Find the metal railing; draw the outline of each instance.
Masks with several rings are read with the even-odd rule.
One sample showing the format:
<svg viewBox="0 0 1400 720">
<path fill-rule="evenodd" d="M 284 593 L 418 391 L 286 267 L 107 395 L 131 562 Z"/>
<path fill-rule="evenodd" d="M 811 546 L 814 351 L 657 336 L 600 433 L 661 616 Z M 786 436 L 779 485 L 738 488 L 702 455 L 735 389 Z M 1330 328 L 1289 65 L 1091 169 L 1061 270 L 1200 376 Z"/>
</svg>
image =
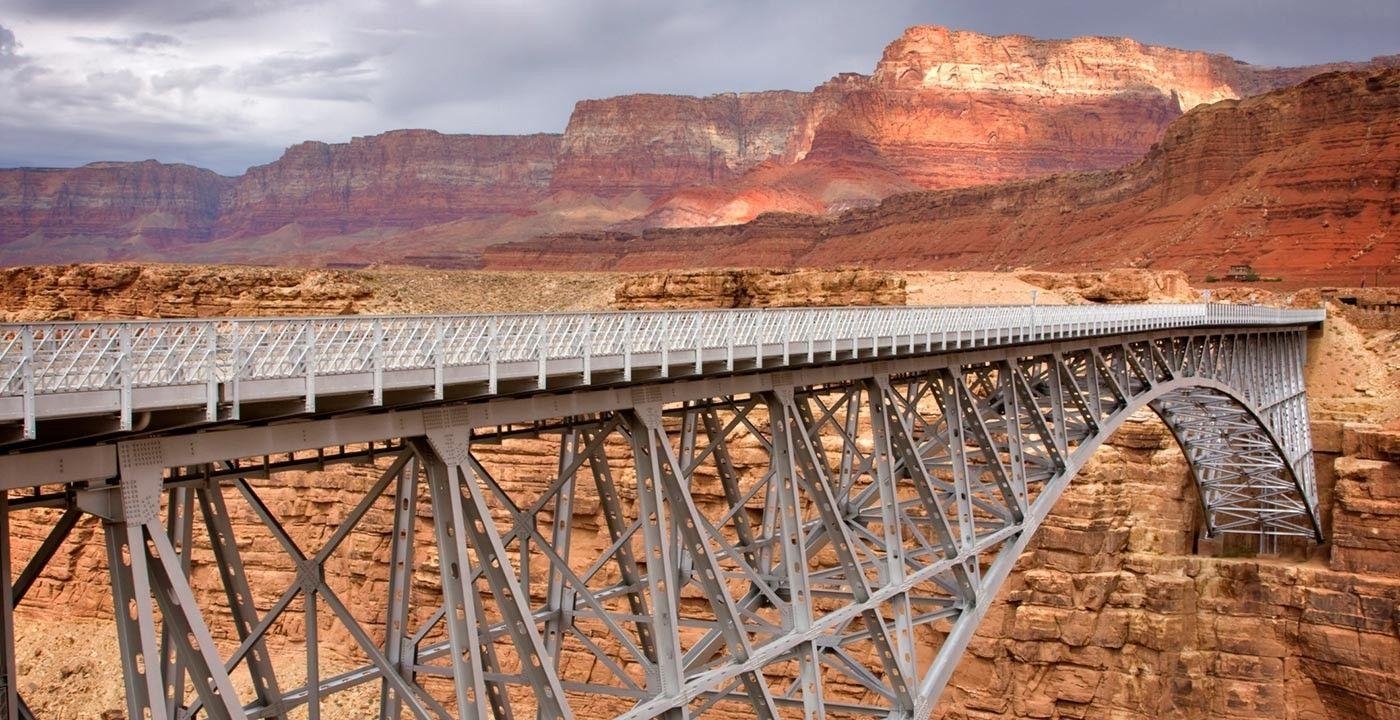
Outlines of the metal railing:
<svg viewBox="0 0 1400 720">
<path fill-rule="evenodd" d="M 205 385 L 213 395 L 224 384 L 284 378 L 306 378 L 311 389 L 317 376 L 371 373 L 377 386 L 384 372 L 432 368 L 440 380 L 444 368 L 487 366 L 494 385 L 503 364 L 535 362 L 542 384 L 547 362 L 577 358 L 586 372 L 600 359 L 610 358 L 628 371 L 644 362 L 665 367 L 683 354 L 699 367 L 705 357 L 720 349 L 731 370 L 736 359 L 758 362 L 779 356 L 783 364 L 836 356 L 838 352 L 886 354 L 1141 331 L 1154 329 L 1222 325 L 1296 325 L 1322 321 L 1325 312 L 1211 304 L 1166 305 L 813 308 L 431 316 L 374 316 L 44 323 L 0 326 L 0 401 L 21 398 L 27 427 L 32 431 L 36 396 L 94 391 L 119 391 L 124 412 L 130 412 L 130 394 L 134 388 Z"/>
</svg>

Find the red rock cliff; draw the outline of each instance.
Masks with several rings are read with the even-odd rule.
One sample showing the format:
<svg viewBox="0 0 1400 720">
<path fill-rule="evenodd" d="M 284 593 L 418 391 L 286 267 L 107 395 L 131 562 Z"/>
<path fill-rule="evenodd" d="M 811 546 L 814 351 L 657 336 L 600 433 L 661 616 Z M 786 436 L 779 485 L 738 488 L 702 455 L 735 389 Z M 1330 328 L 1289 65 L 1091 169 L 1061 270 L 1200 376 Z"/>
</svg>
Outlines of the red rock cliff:
<svg viewBox="0 0 1400 720">
<path fill-rule="evenodd" d="M 601 100 L 584 100 L 577 104 L 563 136 L 559 165 L 554 177 L 553 188 L 599 195 L 623 195 L 637 191 L 652 198 L 685 185 L 708 185 L 731 180 L 767 160 L 788 156 L 796 133 L 808 111 L 809 95 L 801 92 L 773 91 L 754 93 L 728 93 L 703 98 L 669 95 L 630 95 Z"/>
<path fill-rule="evenodd" d="M 196 167 L 147 161 L 131 163 L 104 162 L 71 169 L 27 169 L 0 170 L 0 253 L 9 264 L 50 257 L 52 245 L 60 245 L 72 236 L 132 241 L 159 248 L 168 243 L 202 242 L 208 240 L 219 214 L 221 195 L 232 185 L 233 180 Z"/>
<path fill-rule="evenodd" d="M 1398 214 L 1396 177 L 1400 177 L 1400 69 L 1369 73 L 1333 73 L 1269 95 L 1200 107 L 1172 125 L 1145 159 L 1122 170 L 894 197 L 871 209 L 851 211 L 834 218 L 774 214 L 736 227 L 648 231 L 641 239 L 624 235 L 555 237 L 487 249 L 485 260 L 491 268 L 528 267 L 545 262 L 597 268 L 639 269 L 684 266 L 825 266 L 856 262 L 882 268 L 987 269 L 1029 266 L 1067 271 L 1098 267 L 1106 263 L 1183 270 L 1196 277 L 1225 272 L 1233 263 L 1250 262 L 1258 272 L 1290 282 L 1356 282 L 1361 276 L 1395 282 L 1400 245 L 1393 228 Z"/>
<path fill-rule="evenodd" d="M 554 168 L 560 136 L 546 134 L 517 136 L 448 135 L 426 130 L 401 130 L 339 144 L 308 142 L 290 148 L 278 161 L 249 169 L 228 197 L 218 229 L 223 236 L 266 234 L 293 222 L 299 224 L 303 231 L 318 235 L 344 234 L 371 227 L 418 227 L 459 219 L 517 212 L 545 196 Z"/>
<path fill-rule="evenodd" d="M 914 187 L 941 189 L 1037 177 L 1063 172 L 1118 168 L 1141 157 L 1175 118 L 1201 104 L 1258 94 L 1294 84 L 1320 71 L 1364 68 L 1358 63 L 1283 69 L 1253 66 L 1222 55 L 1145 45 L 1126 38 L 1087 37 L 1068 40 L 1043 40 L 1022 36 L 994 36 L 916 25 L 887 47 L 872 76 L 845 74 L 817 88 L 785 154 L 774 158 L 780 169 L 765 168 L 727 184 L 712 176 L 705 184 L 721 186 L 704 193 L 688 190 L 666 198 L 650 215 L 644 226 L 729 224 L 749 220 L 766 211 L 827 212 L 861 205 Z M 640 157 L 654 152 L 647 138 L 634 138 L 629 152 Z M 1373 65 L 1393 64 L 1397 58 L 1377 58 Z"/>
</svg>

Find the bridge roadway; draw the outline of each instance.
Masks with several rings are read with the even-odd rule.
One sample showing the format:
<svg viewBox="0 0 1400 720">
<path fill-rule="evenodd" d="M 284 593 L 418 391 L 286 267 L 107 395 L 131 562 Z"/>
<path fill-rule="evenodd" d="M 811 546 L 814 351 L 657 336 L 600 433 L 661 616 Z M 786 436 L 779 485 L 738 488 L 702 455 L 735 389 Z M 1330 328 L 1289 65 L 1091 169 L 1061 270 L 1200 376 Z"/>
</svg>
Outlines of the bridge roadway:
<svg viewBox="0 0 1400 720">
<path fill-rule="evenodd" d="M 1282 536 L 1320 537 L 1302 373 L 1308 327 L 1324 320 L 1322 311 L 1184 303 L 1180 305 L 811 309 L 57 323 L 0 326 L 0 568 L 11 565 L 11 524 L 36 507 L 63 511 L 18 575 L 0 572 L 0 617 L 4 678 L 17 678 L 12 613 L 80 521 L 101 518 L 117 619 L 130 717 L 280 717 L 303 704 L 314 719 L 326 694 L 378 684 L 380 718 L 614 714 L 626 718 L 716 715 L 927 717 L 988 605 L 1051 506 L 1095 448 L 1133 413 L 1148 408 L 1160 415 L 1188 456 L 1207 532 L 1246 535 L 1265 548 Z M 319 548 L 305 548 L 306 528 L 285 527 L 263 497 L 283 471 L 317 469 L 340 462 L 375 463 L 382 472 Z M 340 598 L 361 591 L 326 569 L 370 516 L 392 530 L 382 611 L 361 618 Z M 283 578 L 294 578 L 273 604 L 255 602 L 228 508 L 237 501 L 285 551 Z M 552 446 L 558 464 L 536 491 L 511 490 L 487 445 L 524 440 Z M 306 614 L 300 644 L 307 682 L 287 691 L 264 638 L 293 606 Z M 360 667 L 324 677 L 318 635 L 332 616 L 351 640 Z M 194 547 L 213 554 L 217 589 L 191 584 Z M 0 696 L 10 718 L 33 717 L 11 681 Z M 414 591 L 415 572 L 437 572 L 439 597 L 427 602 Z M 575 529 L 579 503 L 596 503 L 605 522 Z M 432 553 L 412 540 L 419 515 L 431 515 Z M 225 617 L 211 617 L 210 590 L 218 590 Z"/>
</svg>

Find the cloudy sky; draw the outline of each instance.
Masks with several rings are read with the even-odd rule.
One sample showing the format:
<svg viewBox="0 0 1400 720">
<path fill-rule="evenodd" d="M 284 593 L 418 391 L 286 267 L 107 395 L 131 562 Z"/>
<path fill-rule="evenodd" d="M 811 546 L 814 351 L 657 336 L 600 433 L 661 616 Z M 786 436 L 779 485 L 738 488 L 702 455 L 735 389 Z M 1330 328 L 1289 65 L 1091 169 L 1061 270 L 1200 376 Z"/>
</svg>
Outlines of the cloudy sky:
<svg viewBox="0 0 1400 720">
<path fill-rule="evenodd" d="M 1123 34 L 1150 43 L 1221 52 L 1259 64 L 1296 65 L 1400 53 L 1400 2 L 1391 0 L 740 0 L 0 0 L 0 167 L 79 164 L 100 159 L 188 162 L 231 174 L 276 158 L 286 145 L 309 138 L 336 142 L 406 126 L 479 133 L 560 132 L 575 100 L 636 92 L 700 94 L 782 88 L 806 90 L 841 71 L 870 72 L 885 45 L 910 24 L 936 24 L 997 34 L 1020 33 L 1044 37 Z"/>
</svg>

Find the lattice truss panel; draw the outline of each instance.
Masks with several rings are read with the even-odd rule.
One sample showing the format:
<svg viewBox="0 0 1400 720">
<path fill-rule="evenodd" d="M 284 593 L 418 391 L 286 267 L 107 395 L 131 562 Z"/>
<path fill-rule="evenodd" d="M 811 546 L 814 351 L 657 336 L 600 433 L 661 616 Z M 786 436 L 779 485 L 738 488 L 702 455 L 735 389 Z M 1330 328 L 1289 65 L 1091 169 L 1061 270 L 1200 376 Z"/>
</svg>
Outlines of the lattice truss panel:
<svg viewBox="0 0 1400 720">
<path fill-rule="evenodd" d="M 298 455 L 295 447 L 267 447 L 284 455 L 169 468 L 160 455 L 124 445 L 120 490 L 82 490 L 13 588 L 20 599 L 83 511 L 103 517 L 131 717 L 320 717 L 336 693 L 356 693 L 380 718 L 517 717 L 927 717 L 997 590 L 1068 482 L 1100 444 L 1130 415 L 1148 406 L 1162 416 L 1191 461 L 1210 532 L 1317 536 L 1302 368 L 1302 332 L 1153 339 L 948 365 L 931 356 L 926 370 L 805 387 L 777 384 L 761 392 L 636 406 L 505 427 L 471 427 L 465 408 L 424 410 L 424 435 Z M 378 458 L 376 479 L 331 501 L 322 531 L 286 527 L 268 498 L 282 472 Z M 242 555 L 251 538 L 235 536 L 231 512 L 256 518 L 281 571 L 249 578 Z M 544 478 L 518 460 L 542 451 L 557 460 Z M 212 555 L 216 571 L 191 580 L 191 556 Z M 340 639 L 334 663 L 321 650 L 325 633 Z M 372 581 L 344 569 L 379 568 Z M 368 549 L 358 539 L 367 533 L 383 541 Z"/>
</svg>

